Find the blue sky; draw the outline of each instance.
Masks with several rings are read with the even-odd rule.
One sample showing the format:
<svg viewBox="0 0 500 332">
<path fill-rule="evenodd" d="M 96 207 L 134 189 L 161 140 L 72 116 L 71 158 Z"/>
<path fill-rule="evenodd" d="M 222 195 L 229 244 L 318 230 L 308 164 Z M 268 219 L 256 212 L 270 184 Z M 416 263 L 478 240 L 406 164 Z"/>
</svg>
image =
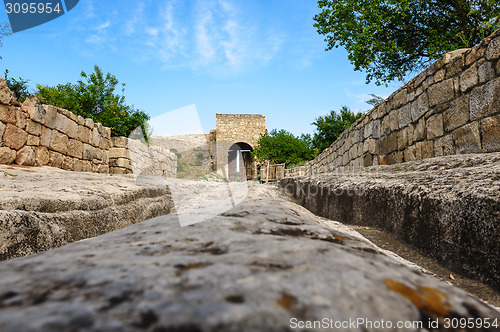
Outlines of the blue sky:
<svg viewBox="0 0 500 332">
<path fill-rule="evenodd" d="M 373 93 L 386 97 L 402 84 L 397 82 L 387 88 L 365 83 L 365 73 L 354 71 L 343 48 L 325 52 L 325 43 L 313 26 L 313 17 L 319 10 L 315 1 L 295 0 L 143 0 L 80 0 L 79 4 L 68 13 L 50 22 L 5 38 L 0 53 L 0 67 L 2 74 L 6 67 L 12 76 L 30 79 L 30 86 L 34 88 L 36 84 L 54 85 L 78 80 L 81 71 L 91 72 L 96 64 L 126 84 L 126 101 L 154 117 L 176 110 L 175 114 L 187 114 L 177 120 L 175 134 L 215 130 L 215 113 L 253 113 L 265 115 L 267 128 L 286 129 L 295 134 L 312 133 L 315 127 L 311 124 L 316 117 L 345 105 L 356 111 L 366 111 L 370 106 L 363 102 Z M 0 21 L 8 21 L 7 16 L 2 7 Z M 155 130 L 160 124 L 153 121 Z M 194 115 L 197 111 L 199 122 Z"/>
</svg>

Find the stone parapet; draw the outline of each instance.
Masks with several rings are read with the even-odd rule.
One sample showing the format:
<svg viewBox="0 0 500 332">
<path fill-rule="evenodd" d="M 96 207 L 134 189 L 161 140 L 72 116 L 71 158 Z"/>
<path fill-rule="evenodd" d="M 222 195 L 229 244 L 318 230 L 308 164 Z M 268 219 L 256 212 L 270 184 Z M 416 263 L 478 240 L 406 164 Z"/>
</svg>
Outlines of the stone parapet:
<svg viewBox="0 0 500 332">
<path fill-rule="evenodd" d="M 131 139 L 126 137 L 112 137 L 112 146 L 109 151 L 109 158 L 110 172 L 116 174 L 129 174 L 155 176 L 176 177 L 177 173 L 177 157 L 174 153 L 167 149 L 159 146 L 150 145 L 140 140 Z"/>
</svg>

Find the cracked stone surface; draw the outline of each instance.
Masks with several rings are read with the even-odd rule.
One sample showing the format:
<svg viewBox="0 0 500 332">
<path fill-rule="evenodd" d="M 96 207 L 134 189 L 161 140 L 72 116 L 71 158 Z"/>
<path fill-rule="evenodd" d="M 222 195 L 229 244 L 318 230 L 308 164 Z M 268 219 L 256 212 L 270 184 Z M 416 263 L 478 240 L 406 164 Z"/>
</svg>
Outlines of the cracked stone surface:
<svg viewBox="0 0 500 332">
<path fill-rule="evenodd" d="M 388 233 L 450 269 L 487 283 L 496 289 L 500 290 L 500 193 L 500 153 L 488 153 L 439 157 L 387 166 L 368 167 L 350 172 L 336 172 L 320 174 L 312 177 L 284 178 L 280 184 L 302 205 L 315 214 L 348 224 L 375 227 Z"/>
<path fill-rule="evenodd" d="M 247 199 L 233 208 L 203 222 L 181 227 L 175 214 L 158 217 L 94 238 L 73 243 L 34 255 L 0 262 L 0 331 L 69 331 L 73 330 L 102 331 L 288 331 L 292 317 L 302 321 L 327 318 L 339 321 L 361 318 L 374 321 L 422 321 L 424 328 L 430 319 L 457 318 L 500 318 L 500 313 L 460 290 L 400 263 L 385 254 L 345 226 L 318 217 L 287 199 L 274 187 L 250 183 Z M 351 330 L 375 330 L 361 325 Z M 200 213 L 214 203 L 209 201 L 205 207 L 198 206 Z"/>
<path fill-rule="evenodd" d="M 63 245 L 67 243 L 100 235 L 154 217 L 174 211 L 174 205 L 168 187 L 154 178 L 141 177 L 139 185 L 132 175 L 114 175 L 66 171 L 51 167 L 27 167 L 0 165 L 0 260 L 31 254 Z"/>
</svg>

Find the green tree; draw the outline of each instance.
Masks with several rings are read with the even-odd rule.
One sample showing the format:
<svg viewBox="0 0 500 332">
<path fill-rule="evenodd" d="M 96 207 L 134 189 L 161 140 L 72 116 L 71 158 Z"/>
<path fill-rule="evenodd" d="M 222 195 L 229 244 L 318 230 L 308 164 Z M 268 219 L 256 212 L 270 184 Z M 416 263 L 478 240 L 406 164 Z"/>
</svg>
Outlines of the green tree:
<svg viewBox="0 0 500 332">
<path fill-rule="evenodd" d="M 439 58 L 445 53 L 456 49 L 472 47 L 500 27 L 500 2 L 495 0 L 318 0 L 318 6 L 323 10 L 314 17 L 314 26 L 320 35 L 324 35 L 328 51 L 341 45 L 348 53 L 348 57 L 356 70 L 367 71 L 366 82 L 374 80 L 377 85 L 398 79 L 402 80 L 404 75 L 413 71 L 420 70 L 434 60 Z"/>
<path fill-rule="evenodd" d="M 28 85 L 29 80 L 25 80 L 20 77 L 17 79 L 8 77 L 8 75 L 9 71 L 6 69 L 4 74 L 4 78 L 7 85 L 11 91 L 15 94 L 16 98 L 19 102 L 23 102 L 28 98 L 32 96 L 33 95 L 29 92 Z"/>
<path fill-rule="evenodd" d="M 375 107 L 380 104 L 380 103 L 384 101 L 384 100 L 385 99 L 380 96 L 374 94 L 370 94 L 371 98 L 366 101 L 365 102 L 373 107 Z"/>
<path fill-rule="evenodd" d="M 356 114 L 344 105 L 338 113 L 332 110 L 328 115 L 318 117 L 312 124 L 316 126 L 316 130 L 313 137 L 312 142 L 313 147 L 321 151 L 327 148 L 340 136 L 342 132 L 350 127 L 357 119 L 361 118 L 364 114 L 359 112 Z"/>
<path fill-rule="evenodd" d="M 149 139 L 150 129 L 147 124 L 149 117 L 146 113 L 126 104 L 125 102 L 124 89 L 125 85 L 122 83 L 122 95 L 115 94 L 115 89 L 119 82 L 115 76 L 109 73 L 105 75 L 101 69 L 96 65 L 93 73 L 89 74 L 82 71 L 81 76 L 83 80 L 78 80 L 76 84 L 68 83 L 64 84 L 60 84 L 54 87 L 39 85 L 37 87 L 37 95 L 41 102 L 67 109 L 74 113 L 101 123 L 105 126 L 110 127 L 112 131 L 112 136 L 129 136 L 136 128 L 140 128 L 147 142 Z"/>
<path fill-rule="evenodd" d="M 316 156 L 315 152 L 308 146 L 308 142 L 301 138 L 295 136 L 291 133 L 285 130 L 280 130 L 274 129 L 267 135 L 261 135 L 256 148 L 252 152 L 252 157 L 260 161 L 269 161 L 279 163 L 286 163 L 287 166 L 294 165 L 298 165 L 312 159 Z"/>
<path fill-rule="evenodd" d="M 2 43 L 3 38 L 7 36 L 12 35 L 12 33 L 10 25 L 8 22 L 4 22 L 0 23 L 0 47 L 3 46 L 3 41 Z M 1 55 L 0 58 L 1 59 L 2 59 Z"/>
</svg>

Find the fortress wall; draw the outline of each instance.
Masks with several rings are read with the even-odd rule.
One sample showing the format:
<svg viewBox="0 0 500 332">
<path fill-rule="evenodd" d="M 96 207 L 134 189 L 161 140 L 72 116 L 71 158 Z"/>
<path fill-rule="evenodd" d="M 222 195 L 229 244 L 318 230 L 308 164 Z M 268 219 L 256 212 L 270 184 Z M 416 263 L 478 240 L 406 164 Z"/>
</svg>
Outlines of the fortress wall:
<svg viewBox="0 0 500 332">
<path fill-rule="evenodd" d="M 500 29 L 473 48 L 453 51 L 445 55 L 402 87 L 356 122 L 315 159 L 305 164 L 305 174 L 309 176 L 335 170 L 344 170 L 375 165 L 387 165 L 447 155 L 496 152 L 500 150 L 500 31 Z M 285 176 L 295 176 L 296 170 L 286 170 Z"/>
<path fill-rule="evenodd" d="M 216 114 L 216 139 L 217 143 L 224 142 L 232 143 L 244 142 L 250 145 L 254 148 L 257 144 L 260 135 L 266 133 L 265 120 L 265 116 L 254 114 Z"/>
<path fill-rule="evenodd" d="M 124 137 L 112 137 L 113 146 L 109 153 L 109 158 L 110 172 L 116 174 L 128 174 L 156 176 L 176 177 L 177 171 L 177 157 L 174 153 L 167 149 L 159 146 L 150 145 L 144 142 Z"/>
<path fill-rule="evenodd" d="M 48 105 L 42 105 L 34 99 L 30 99 L 21 104 L 13 98 L 4 80 L 0 78 L 0 131 L 0 164 L 14 164 L 29 166 L 51 166 L 67 170 L 105 173 L 109 173 L 109 149 L 111 145 L 111 130 L 99 123 L 95 123 L 90 119 L 86 119 L 64 109 Z"/>
<path fill-rule="evenodd" d="M 170 176 L 176 176 L 176 156 L 167 150 L 160 147 L 153 147 L 139 141 L 135 142 L 125 137 L 111 137 L 111 129 L 89 119 L 84 118 L 64 109 L 49 105 L 42 105 L 34 97 L 20 104 L 9 89 L 4 79 L 0 78 L 0 164 L 15 164 L 27 166 L 50 166 L 66 170 L 102 173 L 113 173 L 120 174 L 131 173 L 132 167 L 136 167 L 139 173 L 147 175 Z M 117 142 L 118 146 L 114 147 L 113 142 Z M 157 158 L 154 163 L 151 158 Z"/>
</svg>

